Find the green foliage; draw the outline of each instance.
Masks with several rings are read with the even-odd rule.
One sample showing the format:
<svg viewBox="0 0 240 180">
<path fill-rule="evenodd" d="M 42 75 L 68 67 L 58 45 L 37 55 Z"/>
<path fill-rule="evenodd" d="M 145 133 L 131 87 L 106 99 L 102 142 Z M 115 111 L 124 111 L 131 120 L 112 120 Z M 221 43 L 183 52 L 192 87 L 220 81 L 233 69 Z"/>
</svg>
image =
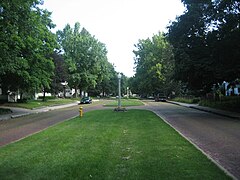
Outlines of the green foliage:
<svg viewBox="0 0 240 180">
<path fill-rule="evenodd" d="M 111 95 L 116 95 L 117 93 L 118 85 L 117 81 L 118 83 L 117 73 L 114 68 L 114 65 L 106 61 L 106 64 L 103 64 L 102 69 L 103 69 L 102 74 L 102 78 L 101 82 L 98 82 L 96 86 L 96 88 L 93 88 L 89 89 L 89 93 L 97 96 L 101 94 L 102 94 L 103 97 Z"/>
<path fill-rule="evenodd" d="M 104 110 L 102 111 L 93 111 L 85 113 L 82 118 L 76 118 L 65 122 L 17 142 L 6 146 L 0 149 L 0 179 L 231 179 L 210 160 L 157 116 L 152 112 L 144 110 L 130 110 L 124 113 L 114 112 L 111 110 Z"/>
<path fill-rule="evenodd" d="M 54 27 L 50 18 L 51 13 L 38 7 L 41 1 L 36 0 L 22 1 L 24 0 L 16 1 L 18 0 L 8 1 L 4 0 L 0 6 L 0 47 L 1 51 L 0 62 L 0 82 L 5 94 L 7 90 L 15 91 L 19 89 L 21 92 L 35 90 L 42 88 L 49 88 L 52 74 L 53 76 L 54 64 L 49 56 L 53 51 L 53 49 L 57 47 L 55 35 L 49 31 Z"/>
<path fill-rule="evenodd" d="M 13 112 L 9 109 L 5 108 L 0 108 L 0 115 L 2 115 L 11 113 Z"/>
<path fill-rule="evenodd" d="M 173 48 L 175 60 L 175 73 L 174 77 L 178 80 L 187 83 L 188 88 L 195 90 L 205 90 L 202 92 L 208 92 L 214 83 L 221 82 L 225 80 L 230 81 L 239 77 L 240 75 L 240 53 L 240 44 L 239 46 L 240 36 L 239 22 L 240 16 L 240 2 L 237 0 L 229 1 L 231 0 L 220 0 L 208 1 L 210 0 L 196 1 L 182 0 L 187 9 L 184 14 L 178 17 L 169 27 L 168 38 Z"/>
<path fill-rule="evenodd" d="M 42 96 L 38 96 L 38 100 L 39 99 L 51 100 L 58 99 L 54 96 L 45 96 L 47 97 Z"/>
<path fill-rule="evenodd" d="M 171 99 L 174 101 L 185 103 L 191 104 L 195 104 L 199 103 L 200 99 L 201 98 L 193 97 L 178 97 Z"/>
<path fill-rule="evenodd" d="M 54 71 L 54 75 L 52 79 L 51 87 L 50 92 L 56 95 L 60 92 L 64 92 L 63 87 L 61 84 L 61 83 L 67 81 L 68 83 L 69 73 L 68 75 L 68 70 L 66 62 L 63 57 L 63 55 L 56 51 L 51 55 L 51 56 L 54 62 L 55 69 Z"/>
<path fill-rule="evenodd" d="M 93 87 L 93 88 L 105 78 L 106 79 L 110 78 L 107 72 L 110 66 L 107 60 L 107 52 L 106 48 L 104 44 L 100 42 L 85 29 L 80 27 L 80 23 L 75 23 L 74 29 L 69 26 L 71 25 L 66 25 L 62 31 L 57 31 L 58 39 L 59 43 L 63 49 L 64 53 L 64 57 L 68 66 L 69 76 L 70 74 L 69 81 L 70 86 L 77 88 L 78 86 L 82 90 L 87 90 Z"/>
<path fill-rule="evenodd" d="M 222 99 L 217 100 L 203 99 L 202 98 L 199 104 L 199 105 L 204 106 L 206 106 L 218 109 L 226 110 L 240 113 L 240 97 L 235 96 L 231 97 L 224 97 L 224 96 L 220 98 Z"/>
<path fill-rule="evenodd" d="M 135 55 L 135 59 L 136 71 L 135 77 L 129 80 L 131 88 L 133 92 L 141 94 L 150 95 L 155 93 L 164 92 L 168 94 L 171 88 L 170 87 L 173 83 L 171 80 L 174 67 L 174 59 L 171 46 L 166 40 L 163 34 L 159 32 L 159 34 L 153 36 L 152 39 L 140 40 L 138 44 L 134 46 L 138 49 L 133 51 Z"/>
</svg>

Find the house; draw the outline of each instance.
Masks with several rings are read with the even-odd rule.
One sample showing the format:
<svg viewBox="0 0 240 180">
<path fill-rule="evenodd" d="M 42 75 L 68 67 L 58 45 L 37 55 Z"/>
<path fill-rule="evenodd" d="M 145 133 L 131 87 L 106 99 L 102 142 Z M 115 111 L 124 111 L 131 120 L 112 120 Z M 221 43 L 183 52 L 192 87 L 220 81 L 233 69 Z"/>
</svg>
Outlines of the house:
<svg viewBox="0 0 240 180">
<path fill-rule="evenodd" d="M 238 96 L 240 95 L 240 84 L 238 79 L 234 81 L 229 83 L 229 82 L 224 81 L 222 84 L 223 90 L 224 88 L 225 96 L 235 96 L 233 95 Z"/>
</svg>

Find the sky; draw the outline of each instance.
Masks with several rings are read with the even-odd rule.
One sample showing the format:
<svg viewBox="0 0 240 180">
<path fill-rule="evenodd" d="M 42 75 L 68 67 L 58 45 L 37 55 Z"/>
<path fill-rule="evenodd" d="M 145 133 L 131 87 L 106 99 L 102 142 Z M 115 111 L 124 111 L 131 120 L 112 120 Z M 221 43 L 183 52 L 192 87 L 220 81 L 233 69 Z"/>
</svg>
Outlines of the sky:
<svg viewBox="0 0 240 180">
<path fill-rule="evenodd" d="M 108 58 L 109 62 L 113 63 L 117 72 L 121 72 L 125 75 L 129 77 L 133 76 L 135 74 L 134 69 L 134 55 L 132 51 L 134 50 L 134 44 L 138 43 L 139 39 L 146 39 L 151 37 L 159 32 L 167 32 L 166 27 L 170 21 L 174 21 L 176 17 L 184 12 L 184 7 L 180 0 L 44 0 L 44 5 L 42 7 L 53 13 L 52 14 L 51 18 L 56 27 L 53 31 L 61 30 L 69 23 L 73 29 L 75 23 L 78 22 L 86 29 L 100 41 L 106 45 L 108 52 Z"/>
</svg>

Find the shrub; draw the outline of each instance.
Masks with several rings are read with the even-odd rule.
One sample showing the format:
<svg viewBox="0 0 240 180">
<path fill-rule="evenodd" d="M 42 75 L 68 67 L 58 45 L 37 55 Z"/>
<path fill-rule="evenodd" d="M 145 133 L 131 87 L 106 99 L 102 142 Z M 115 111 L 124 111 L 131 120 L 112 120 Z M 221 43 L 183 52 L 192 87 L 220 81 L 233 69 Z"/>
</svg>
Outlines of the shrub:
<svg viewBox="0 0 240 180">
<path fill-rule="evenodd" d="M 9 109 L 1 108 L 0 108 L 0 115 L 11 113 L 13 112 Z"/>
<path fill-rule="evenodd" d="M 28 101 L 28 99 L 26 98 L 22 98 L 24 99 L 17 99 L 17 103 L 27 103 Z"/>
<path fill-rule="evenodd" d="M 224 96 L 222 97 L 220 98 L 222 99 L 216 100 L 202 99 L 199 104 L 199 105 L 206 106 L 210 107 L 215 108 L 226 110 L 237 112 L 240 112 L 240 97 L 238 96 L 232 96 L 228 97 Z"/>
<path fill-rule="evenodd" d="M 56 99 L 56 97 L 54 96 L 45 96 L 45 100 Z M 38 99 L 43 99 L 43 96 L 39 96 Z"/>
<path fill-rule="evenodd" d="M 172 100 L 174 101 L 180 102 L 184 103 L 195 104 L 199 103 L 200 99 L 199 97 L 177 97 Z"/>
</svg>

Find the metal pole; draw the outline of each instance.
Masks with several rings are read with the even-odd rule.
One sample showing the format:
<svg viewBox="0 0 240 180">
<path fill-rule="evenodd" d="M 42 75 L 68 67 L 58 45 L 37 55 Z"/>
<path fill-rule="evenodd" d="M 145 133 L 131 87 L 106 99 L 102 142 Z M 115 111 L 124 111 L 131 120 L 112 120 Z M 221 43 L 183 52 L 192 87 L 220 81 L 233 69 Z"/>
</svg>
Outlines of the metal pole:
<svg viewBox="0 0 240 180">
<path fill-rule="evenodd" d="M 120 110 L 121 106 L 121 78 L 119 78 L 118 85 L 119 90 L 118 88 L 119 91 L 118 92 L 118 107 Z"/>
</svg>

